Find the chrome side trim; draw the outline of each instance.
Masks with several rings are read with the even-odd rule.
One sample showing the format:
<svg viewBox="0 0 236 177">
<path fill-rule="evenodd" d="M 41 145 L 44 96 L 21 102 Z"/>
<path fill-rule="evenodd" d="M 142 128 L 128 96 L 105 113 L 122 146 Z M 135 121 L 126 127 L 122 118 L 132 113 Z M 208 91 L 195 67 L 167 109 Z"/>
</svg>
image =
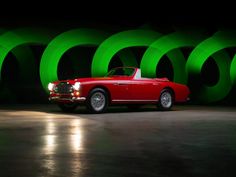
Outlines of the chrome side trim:
<svg viewBox="0 0 236 177">
<path fill-rule="evenodd" d="M 130 83 L 124 82 L 118 82 L 116 83 L 112 84 L 114 85 L 128 85 Z"/>
<path fill-rule="evenodd" d="M 114 102 L 128 102 L 126 101 L 131 102 L 158 102 L 158 100 L 111 100 Z"/>
</svg>

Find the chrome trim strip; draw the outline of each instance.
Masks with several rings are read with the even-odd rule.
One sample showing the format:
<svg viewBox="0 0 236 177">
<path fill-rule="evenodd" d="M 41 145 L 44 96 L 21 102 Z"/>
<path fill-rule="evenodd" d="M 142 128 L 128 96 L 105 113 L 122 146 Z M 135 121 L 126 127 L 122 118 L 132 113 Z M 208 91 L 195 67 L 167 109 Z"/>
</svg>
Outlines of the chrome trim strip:
<svg viewBox="0 0 236 177">
<path fill-rule="evenodd" d="M 113 100 L 111 101 L 118 102 L 127 102 L 125 101 L 134 102 L 158 102 L 158 100 Z"/>
</svg>

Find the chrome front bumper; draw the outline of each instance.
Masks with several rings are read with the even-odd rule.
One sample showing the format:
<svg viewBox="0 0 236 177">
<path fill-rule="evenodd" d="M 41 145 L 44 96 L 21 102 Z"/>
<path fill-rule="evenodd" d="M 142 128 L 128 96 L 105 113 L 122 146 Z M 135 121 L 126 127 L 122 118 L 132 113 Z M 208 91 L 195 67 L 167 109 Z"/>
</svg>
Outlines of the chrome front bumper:
<svg viewBox="0 0 236 177">
<path fill-rule="evenodd" d="M 55 96 L 53 97 L 49 97 L 49 101 L 63 101 L 78 102 L 82 102 L 86 100 L 86 98 L 84 97 L 65 97 L 67 98 L 63 97 L 65 98 L 61 97 Z"/>
</svg>

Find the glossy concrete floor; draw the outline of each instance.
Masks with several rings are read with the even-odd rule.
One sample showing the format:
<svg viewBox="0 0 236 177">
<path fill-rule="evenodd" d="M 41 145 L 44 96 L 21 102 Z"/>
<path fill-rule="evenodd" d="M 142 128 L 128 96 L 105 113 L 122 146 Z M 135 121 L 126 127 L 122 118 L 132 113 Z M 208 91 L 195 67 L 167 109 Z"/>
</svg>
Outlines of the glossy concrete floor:
<svg viewBox="0 0 236 177">
<path fill-rule="evenodd" d="M 217 177 L 236 177 L 236 109 L 232 108 L 189 106 L 177 106 L 173 107 L 173 111 L 165 112 L 156 111 L 156 109 L 151 107 L 141 109 L 136 112 L 129 111 L 125 108 L 111 108 L 106 114 L 89 114 L 85 109 L 81 108 L 72 114 L 63 114 L 55 105 L 24 105 L 6 106 L 1 105 L 0 112 L 0 177 L 100 177 Z"/>
</svg>

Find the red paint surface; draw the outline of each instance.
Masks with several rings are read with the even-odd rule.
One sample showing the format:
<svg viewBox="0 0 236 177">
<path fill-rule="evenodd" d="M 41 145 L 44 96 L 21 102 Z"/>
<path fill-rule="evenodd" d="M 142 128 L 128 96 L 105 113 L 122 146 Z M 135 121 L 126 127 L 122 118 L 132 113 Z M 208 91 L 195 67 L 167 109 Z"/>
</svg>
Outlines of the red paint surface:
<svg viewBox="0 0 236 177">
<path fill-rule="evenodd" d="M 138 69 L 136 68 L 133 76 L 122 76 L 110 77 L 80 78 L 73 80 L 67 80 L 65 81 L 73 85 L 76 82 L 80 82 L 81 84 L 79 97 L 83 97 L 87 98 L 91 90 L 98 87 L 103 88 L 109 93 L 110 98 L 110 102 L 114 104 L 117 103 L 156 103 L 159 99 L 160 94 L 163 89 L 167 88 L 171 89 L 174 93 L 174 102 L 186 102 L 190 93 L 189 88 L 185 85 L 180 84 L 169 81 L 167 78 L 156 78 L 152 79 L 148 78 L 135 78 Z M 51 91 L 50 97 L 58 96 L 71 98 L 73 96 L 70 94 L 57 94 Z M 56 84 L 63 81 L 57 81 L 52 83 Z"/>
</svg>

